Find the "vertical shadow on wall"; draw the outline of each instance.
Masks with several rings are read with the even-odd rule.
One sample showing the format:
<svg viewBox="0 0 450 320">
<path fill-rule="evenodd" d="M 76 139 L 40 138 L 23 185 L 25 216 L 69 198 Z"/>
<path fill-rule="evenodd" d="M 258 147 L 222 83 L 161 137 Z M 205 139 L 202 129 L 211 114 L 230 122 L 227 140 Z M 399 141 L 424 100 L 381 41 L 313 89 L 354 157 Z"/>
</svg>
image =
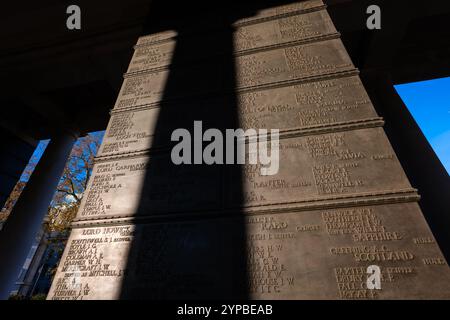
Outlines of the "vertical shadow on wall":
<svg viewBox="0 0 450 320">
<path fill-rule="evenodd" d="M 175 128 L 186 128 L 194 140 L 194 120 L 202 120 L 203 132 L 209 128 L 219 128 L 224 134 L 226 128 L 240 128 L 237 107 L 235 60 L 233 52 L 233 22 L 240 18 L 252 16 L 259 10 L 270 6 L 267 1 L 236 10 L 232 3 L 224 1 L 194 2 L 153 1 L 144 35 L 175 29 L 178 34 L 156 126 L 153 148 L 162 147 L 160 151 L 151 154 L 145 177 L 139 208 L 136 215 L 140 222 L 129 253 L 127 269 L 122 285 L 120 299 L 196 299 L 249 298 L 248 285 L 245 218 L 240 208 L 243 204 L 242 167 L 238 165 L 203 164 L 189 165 L 174 165 L 170 156 L 170 135 Z"/>
</svg>

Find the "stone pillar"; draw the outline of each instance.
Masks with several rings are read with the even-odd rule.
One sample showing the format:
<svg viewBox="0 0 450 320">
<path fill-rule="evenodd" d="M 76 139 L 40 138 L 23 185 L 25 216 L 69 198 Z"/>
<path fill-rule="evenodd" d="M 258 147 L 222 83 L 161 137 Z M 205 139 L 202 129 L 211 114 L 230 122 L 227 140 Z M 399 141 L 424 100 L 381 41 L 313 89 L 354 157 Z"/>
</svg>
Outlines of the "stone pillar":
<svg viewBox="0 0 450 320">
<path fill-rule="evenodd" d="M 44 153 L 3 228 L 0 234 L 0 261 L 2 261 L 2 266 L 0 269 L 0 299 L 7 299 L 32 244 L 46 214 L 69 155 L 76 140 L 77 136 L 73 134 L 63 133 L 51 140 Z"/>
<path fill-rule="evenodd" d="M 409 182 L 383 129 L 384 119 L 378 116 L 353 64 L 321 0 L 309 0 L 274 8 L 260 7 L 228 16 L 201 11 L 201 15 L 211 17 L 207 24 L 213 24 L 205 35 L 204 21 L 184 12 L 189 21 L 185 24 L 155 29 L 138 40 L 99 152 L 48 298 L 53 300 L 124 299 L 397 299 L 427 299 L 448 297 L 450 278 L 448 267 L 417 205 L 419 195 Z M 262 163 L 237 166 L 230 164 L 175 164 L 171 158 L 172 142 L 171 133 L 181 128 L 198 137 L 194 122 L 201 120 L 203 130 L 218 129 L 222 134 L 227 129 L 279 129 L 279 170 L 269 177 L 262 172 Z M 383 290 L 374 290 L 367 285 L 367 271 L 371 265 L 377 265 Z M 178 22 L 169 8 L 153 14 L 158 20 Z"/>
</svg>

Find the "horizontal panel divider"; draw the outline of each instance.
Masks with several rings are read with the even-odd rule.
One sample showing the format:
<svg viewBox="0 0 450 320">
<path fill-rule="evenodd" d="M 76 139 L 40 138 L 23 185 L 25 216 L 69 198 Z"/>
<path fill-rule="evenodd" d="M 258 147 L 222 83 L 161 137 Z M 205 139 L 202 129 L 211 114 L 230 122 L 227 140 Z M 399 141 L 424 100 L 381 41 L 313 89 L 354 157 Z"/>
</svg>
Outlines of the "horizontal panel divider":
<svg viewBox="0 0 450 320">
<path fill-rule="evenodd" d="M 299 137 L 346 131 L 370 128 L 383 127 L 384 125 L 384 120 L 380 117 L 366 119 L 341 122 L 339 122 L 332 124 L 324 124 L 311 126 L 303 128 L 296 128 L 283 130 L 279 130 L 279 138 L 280 140 L 288 138 Z M 112 153 L 104 156 L 96 156 L 93 162 L 98 163 L 125 158 L 130 158 L 162 153 L 170 152 L 171 146 L 160 146 L 153 148 L 138 149 L 133 151 Z M 246 145 L 249 143 L 248 139 L 244 137 Z M 252 139 L 255 135 L 251 135 L 247 136 Z"/>
<path fill-rule="evenodd" d="M 170 221 L 184 219 L 206 220 L 213 218 L 234 218 L 267 214 L 274 214 L 290 212 L 299 212 L 315 210 L 326 210 L 353 207 L 382 205 L 400 203 L 417 202 L 421 199 L 416 188 L 368 193 L 357 193 L 318 199 L 311 199 L 300 201 L 281 203 L 274 203 L 249 207 L 241 207 L 225 208 L 213 210 L 200 210 L 194 213 L 190 212 L 147 215 L 132 216 L 128 215 L 117 215 L 99 219 L 94 217 L 73 220 L 72 228 L 80 228 L 88 226 L 99 226 L 108 224 L 141 223 L 158 221 Z"/>
<path fill-rule="evenodd" d="M 261 18 L 244 18 L 240 23 L 239 21 L 231 24 L 234 27 L 241 27 L 246 26 L 255 25 L 266 22 L 289 17 L 310 13 L 327 9 L 327 5 L 324 4 L 319 6 L 298 10 L 293 11 Z M 168 42 L 174 39 L 185 36 L 184 34 L 178 34 L 175 32 L 165 31 L 158 34 L 159 38 L 152 34 L 152 37 L 158 40 L 140 43 L 136 43 L 133 48 L 136 49 L 156 45 L 163 43 Z M 168 33 L 168 36 L 164 37 L 164 33 Z M 140 38 L 145 41 L 145 36 Z"/>
<path fill-rule="evenodd" d="M 211 92 L 192 95 L 188 96 L 164 99 L 154 103 L 137 105 L 126 107 L 114 108 L 110 110 L 110 114 L 128 111 L 133 111 L 137 109 L 156 108 L 163 103 L 171 103 L 178 104 L 189 101 L 196 101 L 200 98 L 207 99 L 220 97 L 238 93 L 247 93 L 261 91 L 267 89 L 281 88 L 300 84 L 336 79 L 358 75 L 359 75 L 359 70 L 355 68 L 351 70 L 325 74 L 317 76 L 305 77 L 283 81 L 279 81 L 267 84 L 247 87 L 233 88 L 219 92 Z"/>
</svg>

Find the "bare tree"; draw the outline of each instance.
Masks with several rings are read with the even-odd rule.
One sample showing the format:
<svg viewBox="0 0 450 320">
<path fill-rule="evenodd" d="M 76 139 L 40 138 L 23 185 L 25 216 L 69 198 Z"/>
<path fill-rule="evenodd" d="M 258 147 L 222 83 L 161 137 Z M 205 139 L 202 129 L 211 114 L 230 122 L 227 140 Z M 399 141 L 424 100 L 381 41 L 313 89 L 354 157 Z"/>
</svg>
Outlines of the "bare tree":
<svg viewBox="0 0 450 320">
<path fill-rule="evenodd" d="M 94 159 L 101 142 L 103 135 L 102 133 L 92 133 L 78 140 L 73 149 L 69 158 L 49 209 L 48 220 L 48 226 L 51 231 L 55 230 L 60 231 L 68 228 L 71 222 L 77 213 L 83 194 L 87 187 L 88 181 L 92 173 L 94 163 Z"/>
</svg>

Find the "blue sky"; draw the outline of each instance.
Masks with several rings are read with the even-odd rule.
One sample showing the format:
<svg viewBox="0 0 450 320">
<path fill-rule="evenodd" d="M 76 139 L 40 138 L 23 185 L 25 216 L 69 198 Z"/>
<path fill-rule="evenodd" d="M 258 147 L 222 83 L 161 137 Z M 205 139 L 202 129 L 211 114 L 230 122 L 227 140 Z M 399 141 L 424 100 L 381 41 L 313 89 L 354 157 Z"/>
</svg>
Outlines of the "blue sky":
<svg viewBox="0 0 450 320">
<path fill-rule="evenodd" d="M 41 140 L 38 144 L 31 157 L 27 166 L 24 170 L 19 180 L 25 182 L 29 181 L 30 175 L 34 169 L 34 164 L 38 163 L 50 140 Z"/>
<path fill-rule="evenodd" d="M 421 129 L 447 171 L 450 175 L 450 77 L 399 85 L 394 86 Z"/>
</svg>

